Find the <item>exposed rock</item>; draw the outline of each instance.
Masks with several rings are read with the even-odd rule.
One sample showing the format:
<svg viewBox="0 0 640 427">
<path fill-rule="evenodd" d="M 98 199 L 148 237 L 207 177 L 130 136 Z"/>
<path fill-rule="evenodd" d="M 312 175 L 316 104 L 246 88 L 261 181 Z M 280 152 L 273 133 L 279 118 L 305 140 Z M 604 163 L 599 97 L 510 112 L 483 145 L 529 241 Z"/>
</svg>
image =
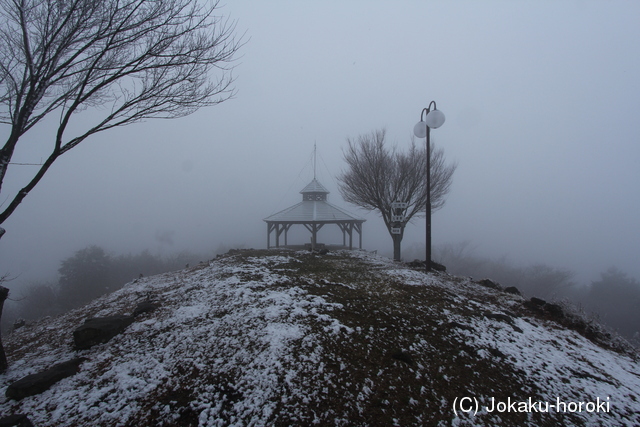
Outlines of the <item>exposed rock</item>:
<svg viewBox="0 0 640 427">
<path fill-rule="evenodd" d="M 564 316 L 564 312 L 561 306 L 557 304 L 550 303 L 546 303 L 544 307 L 544 310 L 554 317 L 563 318 Z"/>
<path fill-rule="evenodd" d="M 476 282 L 475 283 L 479 284 L 479 285 L 493 289 L 500 289 L 501 287 L 498 283 L 491 281 L 493 280 L 487 279 L 483 279 Z"/>
<path fill-rule="evenodd" d="M 503 359 L 506 358 L 506 355 L 498 349 L 496 348 L 489 347 L 488 349 L 487 347 L 487 351 L 495 357 Z"/>
<path fill-rule="evenodd" d="M 539 313 L 543 313 L 542 306 L 541 306 L 532 302 L 531 300 L 527 300 L 523 302 L 523 306 L 528 309 L 534 312 Z"/>
<path fill-rule="evenodd" d="M 407 266 L 411 268 L 424 269 L 425 267 L 425 262 L 422 261 L 418 259 L 416 259 L 414 260 L 406 263 Z"/>
<path fill-rule="evenodd" d="M 531 303 L 532 303 L 538 306 L 544 306 L 546 303 L 546 301 L 542 299 L 534 297 L 533 297 L 530 299 Z"/>
<path fill-rule="evenodd" d="M 14 331 L 26 325 L 26 323 L 25 319 L 20 318 L 16 320 L 13 325 L 13 331 Z M 1 423 L 0 426 L 1 427 Z"/>
<path fill-rule="evenodd" d="M 520 315 L 513 312 L 509 310 L 502 310 L 502 312 L 513 318 L 516 318 L 521 317 Z"/>
<path fill-rule="evenodd" d="M 514 286 L 512 286 L 504 289 L 504 292 L 516 295 L 522 295 L 518 288 Z"/>
<path fill-rule="evenodd" d="M 512 313 L 507 314 L 499 313 L 485 313 L 485 317 L 507 323 L 512 327 L 514 331 L 521 333 L 523 333 L 523 330 L 517 326 L 515 324 L 513 317 L 517 317 L 516 316 L 511 314 Z"/>
<path fill-rule="evenodd" d="M 65 378 L 76 374 L 79 370 L 80 364 L 87 358 L 76 358 L 65 362 L 54 365 L 48 369 L 39 373 L 29 375 L 9 385 L 5 393 L 7 398 L 18 400 L 28 396 L 39 394 L 49 389 L 52 385 Z"/>
<path fill-rule="evenodd" d="M 418 259 L 416 259 L 412 261 L 404 264 L 411 268 L 422 269 L 426 268 L 425 267 L 425 262 Z M 443 265 L 436 262 L 432 260 L 431 263 L 431 269 L 437 271 L 445 272 L 447 268 Z"/>
<path fill-rule="evenodd" d="M 505 314 L 501 313 L 486 313 L 485 316 L 486 318 L 502 321 L 508 323 L 511 325 L 515 324 L 514 323 L 513 319 L 509 316 Z"/>
<path fill-rule="evenodd" d="M 33 427 L 33 425 L 29 419 L 26 414 L 16 414 L 0 418 L 0 427 Z"/>
<path fill-rule="evenodd" d="M 540 298 L 533 297 L 529 300 L 524 302 L 523 305 L 527 308 L 531 310 L 540 314 L 546 314 L 556 318 L 561 319 L 565 317 L 564 311 L 561 305 L 552 303 L 548 303 Z"/>
<path fill-rule="evenodd" d="M 134 316 L 117 315 L 105 317 L 88 319 L 84 324 L 76 329 L 73 333 L 75 348 L 79 350 L 89 348 L 97 344 L 106 342 L 123 331 L 128 326 L 134 321 Z"/>
<path fill-rule="evenodd" d="M 443 265 L 434 261 L 431 261 L 431 266 L 432 270 L 434 270 L 444 272 L 446 271 L 446 267 Z"/>
<path fill-rule="evenodd" d="M 413 359 L 411 355 L 401 350 L 398 350 L 393 353 L 392 353 L 391 357 L 395 359 L 403 362 L 409 365 L 413 365 Z"/>
<path fill-rule="evenodd" d="M 142 314 L 154 311 L 158 308 L 158 305 L 153 303 L 149 300 L 138 303 L 132 314 L 133 317 L 136 317 Z"/>
<path fill-rule="evenodd" d="M 514 331 L 521 333 L 523 333 L 523 330 L 514 324 L 511 325 Z"/>
</svg>

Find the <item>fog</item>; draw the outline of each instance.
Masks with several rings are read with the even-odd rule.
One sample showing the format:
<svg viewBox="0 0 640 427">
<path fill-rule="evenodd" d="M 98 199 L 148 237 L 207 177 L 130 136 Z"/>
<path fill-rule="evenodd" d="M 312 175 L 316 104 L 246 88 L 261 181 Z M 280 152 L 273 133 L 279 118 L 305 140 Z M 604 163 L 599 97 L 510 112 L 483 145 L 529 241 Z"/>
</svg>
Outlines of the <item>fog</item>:
<svg viewBox="0 0 640 427">
<path fill-rule="evenodd" d="M 262 219 L 301 200 L 300 190 L 314 177 L 311 157 L 315 142 L 318 148 L 318 178 L 330 190 L 329 201 L 367 219 L 363 234 L 363 248 L 391 255 L 392 243 L 379 215 L 362 211 L 341 201 L 335 177 L 346 167 L 341 156 L 347 139 L 385 126 L 390 143 L 406 148 L 422 109 L 434 99 L 448 121 L 432 133 L 432 140 L 458 166 L 445 207 L 433 215 L 433 245 L 469 240 L 482 256 L 506 257 L 516 263 L 543 263 L 572 270 L 585 283 L 612 265 L 640 279 L 640 147 L 637 128 L 640 115 L 640 3 L 628 1 L 342 2 L 257 2 L 231 1 L 220 11 L 236 21 L 247 41 L 235 66 L 235 98 L 178 120 L 155 120 L 119 128 L 92 137 L 60 158 L 3 227 L 8 230 L 0 242 L 0 272 L 19 277 L 9 287 L 55 275 L 60 260 L 93 243 L 112 253 L 136 253 L 148 248 L 154 254 L 169 254 L 185 250 L 207 254 L 222 246 L 266 248 L 266 225 Z M 46 122 L 28 134 L 29 145 L 17 153 L 14 162 L 39 163 L 44 155 L 42 148 L 51 142 L 51 129 Z M 402 248 L 424 247 L 424 221 L 419 219 L 408 226 Z M 5 188 L 18 190 L 33 166 L 10 167 Z"/>
</svg>

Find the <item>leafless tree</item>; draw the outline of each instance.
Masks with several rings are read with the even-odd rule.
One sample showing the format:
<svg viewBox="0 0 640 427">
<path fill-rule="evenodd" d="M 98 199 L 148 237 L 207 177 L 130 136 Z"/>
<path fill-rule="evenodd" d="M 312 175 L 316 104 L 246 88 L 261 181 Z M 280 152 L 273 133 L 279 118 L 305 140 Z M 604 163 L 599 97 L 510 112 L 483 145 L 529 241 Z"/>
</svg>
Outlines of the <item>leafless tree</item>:
<svg viewBox="0 0 640 427">
<path fill-rule="evenodd" d="M 7 140 L 0 150 L 0 197 L 9 201 L 0 212 L 0 225 L 5 222 L 58 158 L 94 134 L 116 127 L 151 118 L 176 118 L 190 114 L 202 107 L 218 104 L 233 96 L 232 74 L 234 56 L 242 44 L 242 37 L 235 37 L 235 23 L 220 16 L 217 2 L 182 0 L 0 0 L 0 124 L 7 126 Z M 17 146 L 23 136 L 50 116 L 56 117 L 57 129 L 51 134 L 50 151 L 23 188 L 7 196 L 3 186 Z M 0 313 L 9 289 L 0 286 Z M 0 370 L 7 367 L 0 340 Z M 90 115 L 84 114 L 81 122 L 73 119 L 88 108 L 95 111 Z M 6 232 L 0 227 L 0 237 Z"/>
<path fill-rule="evenodd" d="M 243 42 L 235 36 L 235 23 L 218 15 L 218 2 L 208 3 L 182 0 L 0 0 L 0 122 L 8 127 L 8 137 L 0 152 L 0 195 L 10 201 L 0 213 L 0 226 L 12 214 L 25 197 L 43 177 L 54 161 L 92 135 L 105 130 L 151 118 L 176 118 L 190 114 L 202 107 L 218 104 L 233 96 L 232 72 L 234 56 Z M 10 196 L 2 194 L 4 180 L 20 138 L 50 115 L 57 117 L 57 130 L 51 136 L 51 151 L 25 187 Z M 71 126 L 78 114 L 88 109 L 95 110 L 93 115 L 82 114 L 83 120 Z"/>
<path fill-rule="evenodd" d="M 394 259 L 401 260 L 401 243 L 407 223 L 415 216 L 426 212 L 427 187 L 426 180 L 426 147 L 417 147 L 413 139 L 407 154 L 385 147 L 386 130 L 382 129 L 360 136 L 356 140 L 348 139 L 348 146 L 344 156 L 348 169 L 339 176 L 340 192 L 345 200 L 366 210 L 378 210 L 393 240 L 394 248 Z M 431 143 L 431 168 L 430 172 L 432 213 L 441 208 L 445 202 L 445 197 L 449 190 L 456 164 L 446 164 L 443 149 L 435 149 Z M 402 223 L 392 221 L 392 202 L 405 202 L 407 206 Z M 392 228 L 400 228 L 400 234 L 391 233 Z"/>
</svg>

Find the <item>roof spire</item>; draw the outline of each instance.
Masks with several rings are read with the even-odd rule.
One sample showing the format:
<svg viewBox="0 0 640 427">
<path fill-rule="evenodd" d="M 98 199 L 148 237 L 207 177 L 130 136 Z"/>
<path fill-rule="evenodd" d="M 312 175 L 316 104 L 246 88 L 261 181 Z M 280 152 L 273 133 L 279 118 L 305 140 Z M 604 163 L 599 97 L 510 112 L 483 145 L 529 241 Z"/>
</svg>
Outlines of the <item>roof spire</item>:
<svg viewBox="0 0 640 427">
<path fill-rule="evenodd" d="M 314 140 L 314 174 L 314 181 L 316 178 L 316 156 L 317 154 L 316 141 Z"/>
</svg>

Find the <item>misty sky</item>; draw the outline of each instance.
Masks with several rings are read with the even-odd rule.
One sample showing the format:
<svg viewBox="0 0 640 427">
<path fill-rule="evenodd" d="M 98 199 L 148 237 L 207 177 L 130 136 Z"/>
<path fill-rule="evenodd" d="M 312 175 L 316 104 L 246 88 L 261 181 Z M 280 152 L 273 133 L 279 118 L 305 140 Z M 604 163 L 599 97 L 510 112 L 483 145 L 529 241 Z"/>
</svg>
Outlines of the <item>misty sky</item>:
<svg viewBox="0 0 640 427">
<path fill-rule="evenodd" d="M 262 219 L 301 200 L 299 192 L 312 178 L 311 155 L 315 141 L 318 147 L 318 178 L 330 190 L 329 201 L 368 219 L 364 226 L 364 248 L 391 254 L 391 240 L 377 214 L 358 210 L 340 199 L 335 178 L 345 167 L 341 154 L 347 139 L 385 126 L 390 143 L 408 147 L 414 124 L 432 99 L 447 116 L 446 124 L 432 132 L 432 139 L 458 167 L 445 207 L 433 215 L 434 244 L 469 240 L 479 256 L 506 257 L 518 264 L 544 263 L 573 270 L 585 282 L 612 265 L 640 279 L 640 146 L 638 126 L 640 114 L 640 1 L 374 1 L 262 2 L 230 1 L 220 11 L 237 21 L 237 30 L 248 39 L 235 68 L 237 95 L 232 100 L 182 119 L 148 121 L 99 134 L 61 157 L 3 227 L 8 231 L 0 241 L 0 272 L 21 277 L 15 283 L 55 275 L 60 260 L 93 243 L 112 253 L 136 253 L 147 248 L 153 253 L 169 254 L 183 250 L 206 252 L 222 246 L 266 247 L 266 225 Z M 13 162 L 38 163 L 44 155 L 40 148 L 51 142 L 51 128 L 46 122 L 28 135 L 29 147 L 20 149 Z M 407 228 L 402 248 L 424 247 L 424 221 L 420 218 Z M 6 181 L 7 190 L 20 188 L 31 166 L 13 166 Z"/>
</svg>

